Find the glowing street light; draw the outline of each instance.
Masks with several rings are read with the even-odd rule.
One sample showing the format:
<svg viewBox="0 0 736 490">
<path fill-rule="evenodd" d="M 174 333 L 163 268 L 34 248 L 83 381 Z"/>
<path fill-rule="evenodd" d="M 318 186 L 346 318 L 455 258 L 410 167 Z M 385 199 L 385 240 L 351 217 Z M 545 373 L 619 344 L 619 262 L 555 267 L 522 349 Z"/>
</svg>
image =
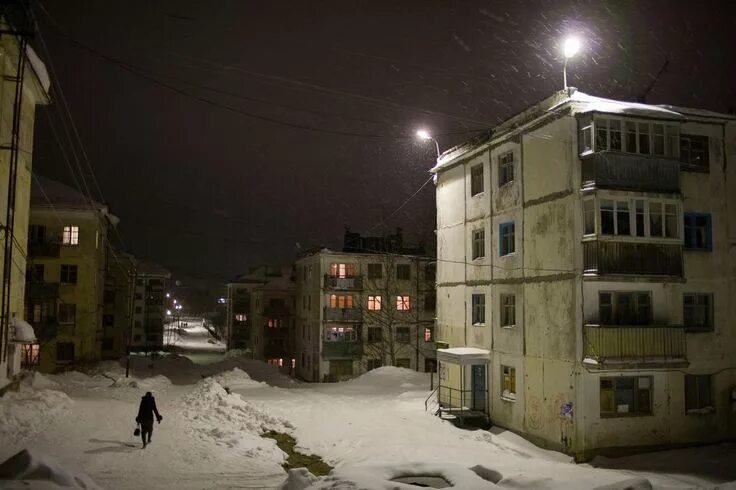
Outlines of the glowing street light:
<svg viewBox="0 0 736 490">
<path fill-rule="evenodd" d="M 580 40 L 576 37 L 569 37 L 564 41 L 563 48 L 564 59 L 563 70 L 563 77 L 564 89 L 567 90 L 568 89 L 567 78 L 567 66 L 568 60 L 576 55 L 580 50 L 582 46 Z"/>
<path fill-rule="evenodd" d="M 172 314 L 171 310 L 166 309 L 168 310 L 166 310 L 166 315 L 169 316 L 173 315 Z"/>
<path fill-rule="evenodd" d="M 417 137 L 422 140 L 425 141 L 432 140 L 435 144 L 436 146 L 437 156 L 438 161 L 440 157 L 440 152 L 439 145 L 436 139 L 432 137 L 430 133 L 427 130 L 423 129 L 419 129 L 416 133 Z"/>
</svg>

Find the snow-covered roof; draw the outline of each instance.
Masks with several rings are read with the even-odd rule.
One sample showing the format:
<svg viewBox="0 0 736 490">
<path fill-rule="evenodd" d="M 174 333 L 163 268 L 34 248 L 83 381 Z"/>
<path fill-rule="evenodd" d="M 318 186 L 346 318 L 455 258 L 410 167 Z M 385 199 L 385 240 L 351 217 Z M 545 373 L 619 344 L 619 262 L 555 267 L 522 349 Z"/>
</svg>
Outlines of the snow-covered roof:
<svg viewBox="0 0 736 490">
<path fill-rule="evenodd" d="M 34 174 L 31 184 L 31 194 L 30 203 L 32 208 L 50 208 L 64 210 L 97 211 L 108 218 L 111 223 L 116 226 L 120 220 L 116 216 L 110 213 L 107 206 L 98 202 L 88 198 L 83 194 L 77 190 L 63 183 L 35 174 Z"/>
<path fill-rule="evenodd" d="M 38 79 L 47 95 L 49 92 L 51 83 L 47 68 L 30 45 L 26 45 L 26 54 L 29 61 L 34 72 L 38 78 Z"/>
<path fill-rule="evenodd" d="M 575 112 L 583 113 L 588 112 L 599 112 L 611 114 L 622 114 L 638 116 L 656 117 L 670 119 L 685 119 L 684 115 L 678 112 L 665 108 L 667 107 L 633 102 L 620 101 L 594 96 L 575 90 L 571 90 L 570 96 L 564 99 L 557 104 L 551 107 L 547 112 L 552 112 L 564 105 L 571 104 L 575 107 Z"/>
<path fill-rule="evenodd" d="M 437 349 L 437 361 L 463 365 L 488 363 L 490 359 L 490 350 L 471 347 L 454 347 L 456 348 Z"/>
</svg>

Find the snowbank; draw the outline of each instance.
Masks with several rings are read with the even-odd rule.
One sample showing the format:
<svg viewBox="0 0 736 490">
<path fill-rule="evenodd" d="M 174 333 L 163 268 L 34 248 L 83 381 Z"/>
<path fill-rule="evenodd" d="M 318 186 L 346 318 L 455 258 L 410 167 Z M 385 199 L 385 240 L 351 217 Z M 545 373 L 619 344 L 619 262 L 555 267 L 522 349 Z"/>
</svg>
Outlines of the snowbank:
<svg viewBox="0 0 736 490">
<path fill-rule="evenodd" d="M 388 389 L 392 388 L 402 390 L 429 390 L 429 374 L 417 372 L 409 369 L 389 366 L 385 366 L 370 371 L 356 378 L 344 382 L 357 387 L 366 388 L 372 387 L 379 389 Z"/>
<path fill-rule="evenodd" d="M 4 445 L 26 439 L 41 431 L 51 422 L 66 413 L 74 402 L 63 392 L 47 389 L 34 389 L 22 384 L 19 392 L 9 392 L 0 398 L 0 440 Z M 42 383 L 45 378 L 40 377 L 37 382 Z"/>
<path fill-rule="evenodd" d="M 49 456 L 38 453 L 32 453 L 26 450 L 22 450 L 4 462 L 0 466 L 0 488 L 74 488 L 91 490 L 100 489 L 89 476 L 81 472 L 62 465 Z M 18 482 L 16 487 L 8 480 Z"/>
</svg>

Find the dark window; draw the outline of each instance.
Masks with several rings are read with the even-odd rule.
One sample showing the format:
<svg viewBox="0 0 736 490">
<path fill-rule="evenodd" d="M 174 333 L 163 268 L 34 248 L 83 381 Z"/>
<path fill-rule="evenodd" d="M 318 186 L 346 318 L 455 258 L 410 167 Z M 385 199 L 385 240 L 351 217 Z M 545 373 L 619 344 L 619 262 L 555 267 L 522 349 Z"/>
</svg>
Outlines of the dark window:
<svg viewBox="0 0 736 490">
<path fill-rule="evenodd" d="M 596 233 L 595 226 L 595 201 L 592 199 L 587 199 L 583 201 L 584 227 L 584 234 L 588 235 Z"/>
<path fill-rule="evenodd" d="M 135 293 L 134 298 L 137 300 L 141 300 L 142 298 L 142 293 Z"/>
<path fill-rule="evenodd" d="M 471 168 L 471 196 L 474 196 L 478 194 L 483 192 L 484 188 L 484 184 L 483 165 L 481 164 L 475 166 Z"/>
<path fill-rule="evenodd" d="M 429 312 L 437 310 L 436 309 L 436 296 L 434 293 L 430 293 L 425 295 L 424 301 L 425 311 L 429 311 Z"/>
<path fill-rule="evenodd" d="M 485 294 L 472 294 L 471 298 L 472 312 L 472 323 L 475 325 L 480 325 L 485 324 Z"/>
<path fill-rule="evenodd" d="M 683 316 L 685 326 L 690 329 L 705 330 L 713 330 L 713 298 L 711 294 L 693 293 L 685 293 L 683 297 Z"/>
<path fill-rule="evenodd" d="M 396 330 L 396 341 L 399 342 L 404 343 L 408 343 L 410 340 L 410 328 L 408 327 L 397 327 Z"/>
<path fill-rule="evenodd" d="M 371 279 L 378 279 L 382 278 L 383 267 L 380 263 L 378 264 L 368 264 L 368 278 Z"/>
<path fill-rule="evenodd" d="M 382 367 L 383 364 L 381 359 L 367 359 L 367 363 L 366 367 L 368 371 Z"/>
<path fill-rule="evenodd" d="M 425 358 L 425 369 L 424 367 L 425 372 L 428 372 L 433 373 L 437 372 L 437 360 L 433 358 Z"/>
<path fill-rule="evenodd" d="M 112 289 L 108 289 L 104 291 L 103 295 L 103 299 L 104 303 L 108 304 L 110 303 L 114 303 L 115 301 L 116 292 Z"/>
<path fill-rule="evenodd" d="M 499 187 L 511 182 L 514 180 L 514 155 L 511 151 L 499 156 Z"/>
<path fill-rule="evenodd" d="M 707 409 L 713 409 L 712 396 L 711 379 L 711 375 L 685 375 L 685 407 L 686 411 L 702 410 Z"/>
<path fill-rule="evenodd" d="M 503 294 L 500 296 L 501 316 L 501 327 L 510 327 L 516 325 L 515 304 L 515 295 L 511 294 Z"/>
<path fill-rule="evenodd" d="M 480 229 L 472 231 L 472 260 L 485 257 L 485 234 L 484 229 Z"/>
<path fill-rule="evenodd" d="M 44 274 L 45 270 L 43 264 L 33 264 L 28 266 L 26 273 L 26 278 L 27 282 L 35 283 L 39 283 L 44 282 Z"/>
<path fill-rule="evenodd" d="M 408 264 L 396 264 L 396 278 L 400 280 L 407 280 L 411 279 L 411 266 Z"/>
<path fill-rule="evenodd" d="M 508 255 L 515 252 L 515 222 L 509 222 L 500 224 L 499 235 L 499 252 L 501 256 Z"/>
<path fill-rule="evenodd" d="M 398 367 L 410 369 L 410 359 L 408 358 L 397 358 L 395 362 L 395 366 Z"/>
<path fill-rule="evenodd" d="M 649 292 L 599 292 L 599 323 L 603 325 L 647 325 L 652 323 L 651 296 Z"/>
<path fill-rule="evenodd" d="M 76 304 L 60 303 L 58 309 L 58 320 L 60 324 L 75 324 L 76 318 Z"/>
<path fill-rule="evenodd" d="M 38 244 L 45 243 L 46 239 L 46 227 L 41 225 L 30 225 L 29 230 L 28 243 Z"/>
<path fill-rule="evenodd" d="M 436 264 L 432 263 L 428 263 L 425 268 L 425 277 L 426 281 L 430 282 L 434 282 L 436 279 Z"/>
<path fill-rule="evenodd" d="M 58 362 L 69 362 L 74 361 L 75 357 L 75 347 L 74 343 L 70 342 L 58 342 L 56 346 L 56 356 Z"/>
<path fill-rule="evenodd" d="M 382 328 L 380 327 L 368 327 L 368 342 L 381 342 L 383 337 L 382 332 Z"/>
<path fill-rule="evenodd" d="M 690 170 L 709 171 L 709 141 L 707 136 L 691 135 L 681 135 L 680 140 L 680 159 L 683 164 L 682 166 L 683 170 Z"/>
<path fill-rule="evenodd" d="M 78 279 L 78 265 L 70 265 L 64 264 L 60 266 L 60 282 L 63 284 L 76 284 Z"/>
<path fill-rule="evenodd" d="M 135 336 L 134 334 L 134 341 L 138 342 L 139 341 L 141 340 L 141 336 L 140 334 L 136 334 Z"/>
<path fill-rule="evenodd" d="M 104 314 L 102 318 L 102 320 L 103 326 L 110 327 L 110 326 L 114 326 L 114 315 L 112 314 Z"/>
<path fill-rule="evenodd" d="M 696 250 L 701 250 L 712 251 L 712 223 L 710 214 L 696 213 L 684 213 L 684 244 L 685 248 Z"/>
<path fill-rule="evenodd" d="M 106 337 L 102 339 L 102 350 L 109 351 L 113 350 L 114 348 L 114 339 L 109 337 Z"/>
<path fill-rule="evenodd" d="M 652 413 L 652 377 L 618 377 L 616 378 L 604 378 L 600 380 L 600 411 L 602 416 L 648 415 Z"/>
<path fill-rule="evenodd" d="M 140 306 L 136 306 L 135 309 L 135 313 L 138 314 L 142 313 L 142 307 Z"/>
</svg>

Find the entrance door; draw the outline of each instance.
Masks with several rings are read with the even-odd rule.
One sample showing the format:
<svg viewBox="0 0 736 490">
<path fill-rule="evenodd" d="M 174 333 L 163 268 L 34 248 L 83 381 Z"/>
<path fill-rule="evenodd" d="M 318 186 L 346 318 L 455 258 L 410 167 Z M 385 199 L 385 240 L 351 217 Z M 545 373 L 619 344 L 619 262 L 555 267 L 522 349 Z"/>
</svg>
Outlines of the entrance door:
<svg viewBox="0 0 736 490">
<path fill-rule="evenodd" d="M 487 409 L 487 396 L 486 373 L 486 365 L 471 365 L 471 372 L 472 396 L 472 410 L 481 411 L 485 412 Z"/>
</svg>

